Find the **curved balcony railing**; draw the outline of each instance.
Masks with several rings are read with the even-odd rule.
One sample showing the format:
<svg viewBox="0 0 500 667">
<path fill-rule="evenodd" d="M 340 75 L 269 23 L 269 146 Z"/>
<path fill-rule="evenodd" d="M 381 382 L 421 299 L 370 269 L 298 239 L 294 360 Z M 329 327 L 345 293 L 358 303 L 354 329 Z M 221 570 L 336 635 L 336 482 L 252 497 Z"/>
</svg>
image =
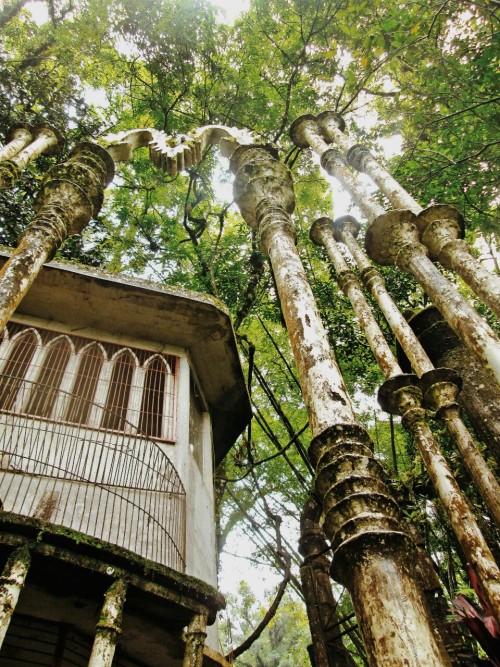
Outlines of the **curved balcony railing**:
<svg viewBox="0 0 500 667">
<path fill-rule="evenodd" d="M 46 520 L 122 547 L 156 562 L 183 572 L 185 564 L 185 491 L 177 472 L 161 446 L 137 432 L 137 428 L 124 422 L 122 432 L 90 428 L 83 424 L 63 422 L 6 409 L 0 399 L 0 495 L 4 511 Z M 69 395 L 53 387 L 40 387 L 39 383 L 9 377 L 10 388 L 15 381 L 17 395 L 49 390 L 58 394 L 57 399 L 66 400 Z"/>
</svg>

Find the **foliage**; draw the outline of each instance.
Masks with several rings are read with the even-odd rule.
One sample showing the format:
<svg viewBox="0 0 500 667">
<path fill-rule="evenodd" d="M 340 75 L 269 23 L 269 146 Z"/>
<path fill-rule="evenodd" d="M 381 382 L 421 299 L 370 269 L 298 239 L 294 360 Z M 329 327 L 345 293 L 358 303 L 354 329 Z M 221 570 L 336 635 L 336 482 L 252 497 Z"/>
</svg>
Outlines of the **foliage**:
<svg viewBox="0 0 500 667">
<path fill-rule="evenodd" d="M 329 186 L 309 152 L 296 150 L 286 132 L 298 115 L 334 109 L 343 114 L 355 140 L 366 143 L 381 160 L 388 139 L 402 140 L 402 153 L 387 161 L 392 171 L 422 204 L 438 201 L 454 204 L 464 213 L 469 240 L 482 239 L 481 253 L 492 255 L 499 231 L 496 214 L 498 97 L 498 21 L 494 3 L 443 0 L 427 3 L 363 0 L 254 0 L 233 26 L 224 24 L 216 7 L 205 0 L 49 0 L 36 4 L 47 9 L 47 21 L 37 24 L 22 0 L 8 3 L 0 15 L 0 129 L 4 131 L 14 122 L 51 122 L 65 132 L 67 143 L 62 155 L 40 159 L 25 172 L 17 188 L 0 193 L 0 242 L 13 244 L 33 214 L 33 201 L 44 171 L 78 141 L 121 129 L 151 126 L 177 135 L 202 124 L 221 123 L 251 130 L 260 141 L 274 142 L 293 174 L 297 201 L 295 216 L 299 248 L 333 348 L 349 388 L 359 404 L 359 416 L 374 438 L 377 456 L 407 501 L 406 514 L 421 525 L 451 595 L 463 582 L 460 562 L 423 467 L 408 436 L 395 423 L 393 439 L 389 421 L 366 403 L 382 380 L 362 333 L 325 260 L 324 252 L 308 242 L 309 225 L 319 216 L 331 214 Z M 217 472 L 219 545 L 222 550 L 230 532 L 242 524 L 255 547 L 253 557 L 283 569 L 283 549 L 291 555 L 296 571 L 300 558 L 296 550 L 299 513 L 313 478 L 306 452 L 310 435 L 270 267 L 233 204 L 227 163 L 210 149 L 199 166 L 172 178 L 152 168 L 146 150 L 139 150 L 131 163 L 121 165 L 100 215 L 81 236 L 68 240 L 59 255 L 116 271 L 214 294 L 225 302 L 233 314 L 251 390 L 256 419 Z M 258 665 L 263 654 L 266 665 L 307 664 L 303 653 L 287 663 L 283 657 L 288 636 L 277 645 L 285 627 L 303 634 L 305 622 L 295 603 L 289 599 L 263 647 L 256 646 L 248 663 Z M 392 269 L 382 270 L 390 290 L 403 310 L 425 305 L 425 297 L 412 278 Z M 239 604 L 244 634 L 257 612 L 249 590 L 240 589 Z M 455 470 L 461 463 L 451 454 Z"/>
<path fill-rule="evenodd" d="M 237 667 L 294 667 L 298 665 L 307 665 L 309 660 L 306 648 L 310 641 L 308 622 L 303 605 L 295 599 L 286 594 L 276 615 L 262 635 L 259 642 L 255 644 L 234 662 Z M 272 599 L 272 595 L 267 595 L 264 600 L 258 600 L 247 582 L 241 581 L 238 587 L 237 594 L 227 596 L 228 607 L 227 614 L 227 619 L 221 626 L 221 636 L 231 635 L 233 648 L 243 639 L 249 635 L 264 615 Z M 238 625 L 229 626 L 234 612 Z"/>
</svg>

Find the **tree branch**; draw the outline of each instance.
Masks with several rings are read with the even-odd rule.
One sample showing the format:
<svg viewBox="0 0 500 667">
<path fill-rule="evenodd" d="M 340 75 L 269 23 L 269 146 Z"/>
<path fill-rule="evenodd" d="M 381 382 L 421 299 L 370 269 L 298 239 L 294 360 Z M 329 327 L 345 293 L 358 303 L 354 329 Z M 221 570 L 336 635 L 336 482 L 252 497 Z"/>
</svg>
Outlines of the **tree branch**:
<svg viewBox="0 0 500 667">
<path fill-rule="evenodd" d="M 238 647 L 232 651 L 226 656 L 226 660 L 233 660 L 250 648 L 253 644 L 261 635 L 270 622 L 274 617 L 285 592 L 287 585 L 290 579 L 290 557 L 286 556 L 285 574 L 283 580 L 281 583 L 276 596 L 272 604 L 266 613 L 264 617 L 252 634 Z"/>
</svg>

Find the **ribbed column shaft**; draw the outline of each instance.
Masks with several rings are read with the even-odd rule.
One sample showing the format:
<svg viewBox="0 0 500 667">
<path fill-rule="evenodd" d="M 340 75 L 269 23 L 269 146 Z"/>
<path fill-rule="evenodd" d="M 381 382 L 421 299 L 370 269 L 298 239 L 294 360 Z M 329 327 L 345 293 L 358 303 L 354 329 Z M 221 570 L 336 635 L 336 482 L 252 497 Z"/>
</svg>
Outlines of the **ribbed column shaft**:
<svg viewBox="0 0 500 667">
<path fill-rule="evenodd" d="M 323 226 L 322 239 L 328 241 L 327 249 L 334 243 L 334 233 L 346 244 L 362 273 L 366 285 L 372 292 L 389 324 L 419 377 L 424 377 L 432 373 L 434 366 L 411 328 L 388 293 L 382 275 L 371 265 L 350 231 L 356 228 L 356 221 L 350 216 L 338 219 L 331 227 Z M 432 380 L 439 386 L 434 392 L 434 399 L 432 407 L 443 421 L 462 456 L 465 465 L 495 523 L 500 527 L 500 486 L 469 432 L 461 420 L 458 406 L 455 400 L 460 387 L 450 382 L 450 378 L 439 377 Z M 380 356 L 379 352 L 374 351 L 375 357 Z M 445 391 L 452 392 L 452 396 L 447 395 Z M 367 331 L 367 339 L 371 338 Z"/>
<path fill-rule="evenodd" d="M 367 338 L 375 358 L 387 381 L 381 388 L 382 408 L 403 416 L 403 425 L 412 432 L 423 460 L 450 521 L 451 525 L 468 560 L 475 559 L 473 564 L 484 586 L 495 612 L 500 614 L 500 573 L 489 548 L 465 499 L 426 421 L 425 411 L 421 409 L 422 393 L 414 385 L 411 376 L 404 376 L 375 319 L 354 274 L 345 279 L 346 263 L 338 249 L 334 237 L 333 222 L 328 218 L 319 218 L 311 228 L 311 237 L 318 243 L 325 245 L 342 287 L 348 297 Z M 458 443 L 469 457 L 471 468 L 482 488 L 486 487 L 486 502 L 492 504 L 492 511 L 497 514 L 498 502 L 500 491 L 489 469 L 485 466 L 497 488 L 497 494 L 490 496 L 489 492 L 495 490 L 482 482 L 481 475 L 477 475 L 480 455 L 474 457 L 466 446 L 470 444 L 463 436 L 465 429 L 457 427 L 456 421 L 452 420 L 452 432 L 458 436 Z M 427 391 L 436 393 L 444 391 L 440 384 L 431 383 Z M 493 574 L 497 571 L 499 579 L 499 589 L 495 587 Z M 447 406 L 447 415 L 452 419 L 452 408 Z M 460 507 L 460 516 L 456 510 L 457 503 Z M 447 480 L 446 485 L 442 478 Z"/>
<path fill-rule="evenodd" d="M 296 249 L 294 233 L 289 214 L 293 208 L 293 191 L 289 172 L 266 149 L 253 146 L 237 149 L 230 162 L 235 175 L 235 197 L 247 222 L 259 230 L 263 250 L 270 259 L 293 352 L 314 438 L 309 453 L 317 472 L 316 490 L 323 503 L 325 515 L 324 529 L 333 546 L 332 575 L 349 588 L 371 665 L 390 666 L 405 664 L 416 667 L 422 665 L 450 665 L 441 640 L 434 636 L 422 592 L 414 576 L 415 547 L 401 528 L 397 506 L 384 482 L 381 468 L 372 456 L 370 439 L 357 423 L 340 372 L 327 343 L 327 338 L 307 278 Z"/>
<path fill-rule="evenodd" d="M 43 182 L 36 201 L 36 216 L 21 236 L 18 246 L 0 272 L 0 333 L 35 279 L 44 263 L 53 256 L 62 243 L 69 235 L 80 232 L 101 207 L 103 198 L 103 190 L 113 177 L 114 164 L 105 150 L 94 144 L 81 144 L 73 150 L 66 162 L 51 168 Z"/>
</svg>

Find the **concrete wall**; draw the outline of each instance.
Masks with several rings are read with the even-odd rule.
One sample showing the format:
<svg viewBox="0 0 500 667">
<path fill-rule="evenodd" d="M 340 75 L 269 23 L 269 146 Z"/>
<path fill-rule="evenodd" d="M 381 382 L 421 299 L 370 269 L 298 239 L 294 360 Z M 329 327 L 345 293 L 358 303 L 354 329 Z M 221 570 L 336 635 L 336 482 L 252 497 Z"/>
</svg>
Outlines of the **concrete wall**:
<svg viewBox="0 0 500 667">
<path fill-rule="evenodd" d="M 71 468 L 91 480 L 99 476 L 103 485 L 97 489 L 88 484 L 49 479 L 39 467 L 36 484 L 30 474 L 23 480 L 21 475 L 7 471 L 14 469 L 35 472 L 27 463 L 4 455 L 2 468 L 6 471 L 1 475 L 0 494 L 6 511 L 35 515 L 115 543 L 154 560 L 159 560 L 152 533 L 156 532 L 156 539 L 162 534 L 157 525 L 174 520 L 180 512 L 181 502 L 177 496 L 106 486 L 106 482 L 113 481 L 116 485 L 116 479 L 106 479 L 99 447 L 95 444 L 101 434 L 111 446 L 124 437 L 69 425 L 61 427 L 48 421 L 26 418 L 26 426 L 32 430 L 39 427 L 39 435 L 36 442 L 37 458 L 65 469 Z M 212 434 L 209 414 L 205 412 L 202 417 L 201 456 L 190 442 L 189 417 L 190 368 L 188 352 L 177 347 L 162 346 L 162 351 L 180 356 L 177 396 L 177 427 L 175 444 L 164 442 L 156 443 L 166 455 L 178 473 L 185 490 L 186 573 L 197 577 L 212 585 L 216 586 L 216 556 L 214 515 Z M 0 418 L 1 442 L 26 443 L 28 430 L 20 434 L 21 417 L 2 414 Z M 134 346 L 157 350 L 159 346 L 140 339 L 115 337 L 95 332 L 95 339 L 104 339 Z M 69 328 L 57 323 L 38 322 L 32 318 L 25 318 L 31 324 L 63 331 Z M 145 446 L 144 441 L 127 434 L 128 443 L 139 451 Z M 85 454 L 79 463 L 75 463 L 74 454 L 79 439 Z M 61 428 L 64 432 L 64 439 L 73 445 L 66 450 L 61 450 Z M 146 507 L 153 521 L 149 520 L 145 512 L 139 506 Z M 166 565 L 175 566 L 169 556 Z"/>
</svg>

